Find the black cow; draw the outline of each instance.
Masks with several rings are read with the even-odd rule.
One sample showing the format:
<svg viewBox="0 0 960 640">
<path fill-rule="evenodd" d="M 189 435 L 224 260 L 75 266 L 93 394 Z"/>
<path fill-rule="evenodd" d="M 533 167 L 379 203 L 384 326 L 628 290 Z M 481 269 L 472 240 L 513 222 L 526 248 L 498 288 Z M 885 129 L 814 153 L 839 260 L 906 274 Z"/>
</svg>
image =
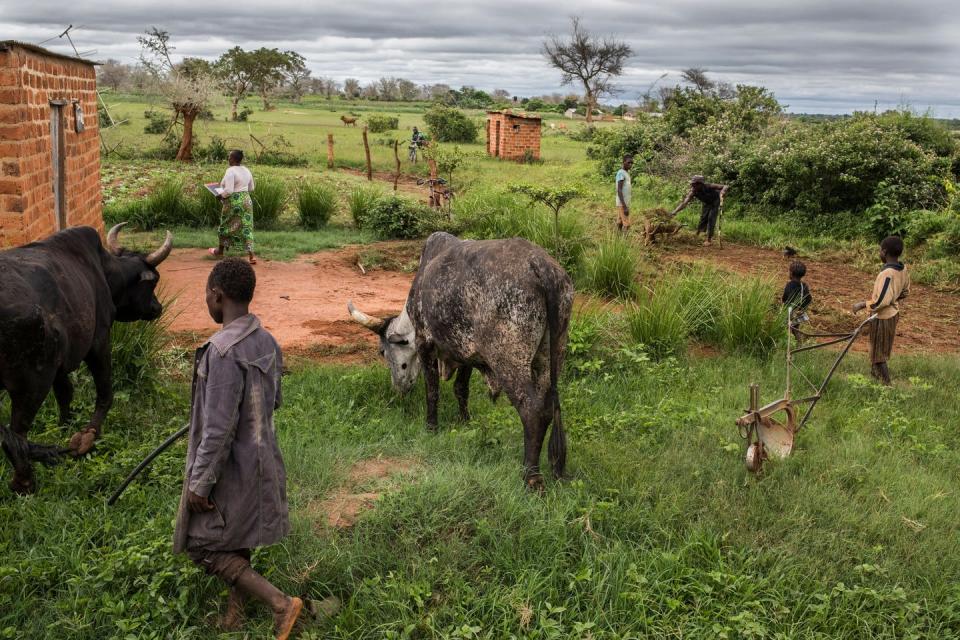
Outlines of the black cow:
<svg viewBox="0 0 960 640">
<path fill-rule="evenodd" d="M 104 248 L 96 229 L 78 226 L 55 234 L 42 241 L 0 252 L 0 390 L 5 389 L 11 398 L 11 428 L 0 427 L 3 448 L 15 470 L 10 486 L 17 493 L 32 493 L 35 489 L 32 460 L 53 463 L 63 450 L 28 442 L 26 437 L 36 414 L 52 387 L 58 404 L 61 423 L 69 421 L 73 388 L 68 375 L 85 361 L 97 387 L 95 409 L 87 426 L 71 438 L 69 451 L 78 457 L 92 448 L 112 401 L 111 351 L 110 330 L 114 321 L 154 320 L 162 314 L 162 306 L 154 294 L 159 277 L 156 267 L 171 253 L 173 236 L 168 232 L 163 246 L 148 255 L 125 250 L 116 243 L 122 224 L 111 228 Z"/>
<path fill-rule="evenodd" d="M 458 370 L 454 387 L 462 419 L 468 420 L 469 379 L 474 368 L 483 374 L 494 398 L 502 391 L 506 393 L 523 422 L 525 479 L 531 488 L 541 489 L 544 481 L 539 471 L 539 459 L 547 428 L 554 423 L 547 452 L 556 476 L 563 475 L 566 457 L 566 440 L 562 425 L 557 383 L 564 356 L 574 292 L 571 279 L 561 266 L 541 248 L 522 239 L 463 241 L 447 233 L 435 233 L 428 238 L 405 307 L 399 316 L 382 320 L 367 315 L 347 304 L 353 319 L 380 335 L 380 350 L 390 367 L 394 388 L 405 394 L 415 385 L 421 367 L 425 375 L 428 429 L 436 429 L 440 377 L 448 379 Z"/>
</svg>

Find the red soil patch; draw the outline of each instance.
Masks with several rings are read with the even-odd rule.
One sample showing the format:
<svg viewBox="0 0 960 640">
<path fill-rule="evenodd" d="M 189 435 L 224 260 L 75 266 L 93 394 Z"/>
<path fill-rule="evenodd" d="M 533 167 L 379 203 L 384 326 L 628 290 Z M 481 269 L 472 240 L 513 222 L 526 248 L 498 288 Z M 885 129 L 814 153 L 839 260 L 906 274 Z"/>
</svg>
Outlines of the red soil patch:
<svg viewBox="0 0 960 640">
<path fill-rule="evenodd" d="M 845 264 L 827 260 L 816 260 L 802 256 L 787 258 L 777 251 L 723 242 L 723 248 L 674 244 L 665 246 L 664 255 L 668 260 L 683 262 L 705 261 L 735 273 L 758 275 L 772 278 L 780 284 L 789 280 L 788 267 L 791 260 L 800 259 L 807 265 L 806 280 L 814 299 L 810 315 L 816 329 L 844 331 L 851 330 L 865 315 L 851 313 L 850 308 L 854 303 L 866 299 L 871 293 L 876 273 L 867 273 Z M 923 285 L 912 284 L 909 297 L 901 303 L 901 319 L 898 325 L 895 352 L 939 353 L 960 351 L 960 298 Z M 859 350 L 868 348 L 865 336 L 854 346 Z"/>
<path fill-rule="evenodd" d="M 348 299 L 352 299 L 357 307 L 373 315 L 395 315 L 403 307 L 413 274 L 368 269 L 365 276 L 356 265 L 358 253 L 379 246 L 368 245 L 304 256 L 292 262 L 261 261 L 256 265 L 257 287 L 252 309 L 285 350 L 298 355 L 330 355 L 353 354 L 376 353 L 376 335 L 350 321 L 346 307 Z M 202 249 L 175 250 L 160 268 L 162 285 L 165 291 L 178 297 L 170 308 L 175 317 L 170 327 L 179 342 L 198 344 L 219 328 L 208 315 L 205 302 L 206 279 L 214 263 Z M 385 252 L 395 251 L 395 247 L 386 247 Z"/>
<path fill-rule="evenodd" d="M 352 527 L 363 512 L 373 508 L 385 489 L 384 483 L 397 476 L 408 476 L 419 468 L 415 462 L 403 459 L 378 458 L 360 461 L 352 467 L 348 475 L 348 483 L 336 490 L 333 494 L 323 501 L 309 505 L 308 509 L 320 515 L 320 521 L 329 528 L 346 529 Z M 356 491 L 361 487 L 370 489 L 366 491 Z"/>
</svg>

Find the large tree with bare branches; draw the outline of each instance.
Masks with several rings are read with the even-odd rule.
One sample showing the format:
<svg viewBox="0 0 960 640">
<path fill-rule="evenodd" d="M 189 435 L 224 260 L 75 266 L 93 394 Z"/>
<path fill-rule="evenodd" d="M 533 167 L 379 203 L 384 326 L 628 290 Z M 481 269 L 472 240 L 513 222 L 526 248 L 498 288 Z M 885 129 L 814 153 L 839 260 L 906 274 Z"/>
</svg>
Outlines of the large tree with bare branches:
<svg viewBox="0 0 960 640">
<path fill-rule="evenodd" d="M 215 83 L 212 66 L 204 60 L 195 58 L 186 58 L 178 64 L 174 64 L 171 57 L 174 48 L 170 43 L 170 33 L 153 26 L 145 35 L 137 38 L 142 48 L 141 62 L 149 71 L 154 79 L 161 94 L 174 112 L 174 123 L 182 117 L 183 131 L 177 154 L 176 160 L 188 162 L 192 160 L 193 126 L 196 119 L 208 106 L 215 94 Z"/>
<path fill-rule="evenodd" d="M 603 37 L 593 35 L 582 26 L 579 17 L 572 17 L 572 31 L 566 39 L 555 35 L 543 43 L 542 52 L 550 65 L 561 71 L 563 84 L 571 84 L 579 82 L 583 87 L 587 109 L 586 116 L 588 122 L 592 121 L 594 109 L 602 96 L 612 94 L 615 90 L 612 79 L 622 74 L 625 61 L 633 54 L 630 46 L 609 36 Z"/>
</svg>

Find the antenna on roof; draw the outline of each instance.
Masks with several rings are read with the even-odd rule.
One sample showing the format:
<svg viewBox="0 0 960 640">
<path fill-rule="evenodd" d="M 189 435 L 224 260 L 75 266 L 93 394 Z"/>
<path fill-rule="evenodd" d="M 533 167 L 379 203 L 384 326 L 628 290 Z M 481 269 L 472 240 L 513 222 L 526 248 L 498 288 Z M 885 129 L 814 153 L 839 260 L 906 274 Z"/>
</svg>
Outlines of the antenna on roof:
<svg viewBox="0 0 960 640">
<path fill-rule="evenodd" d="M 109 111 L 105 102 L 98 87 L 95 91 L 100 104 L 109 121 L 108 127 L 98 127 L 98 130 L 103 148 L 107 148 L 102 136 L 102 131 L 114 127 L 118 124 Z M 87 55 L 91 55 L 96 54 L 97 50 L 86 51 L 81 54 L 78 50 L 70 35 L 70 31 L 75 27 L 71 24 L 57 37 L 61 38 L 66 37 L 72 48 L 77 58 L 81 58 Z M 82 29 L 83 25 L 77 28 Z"/>
</svg>

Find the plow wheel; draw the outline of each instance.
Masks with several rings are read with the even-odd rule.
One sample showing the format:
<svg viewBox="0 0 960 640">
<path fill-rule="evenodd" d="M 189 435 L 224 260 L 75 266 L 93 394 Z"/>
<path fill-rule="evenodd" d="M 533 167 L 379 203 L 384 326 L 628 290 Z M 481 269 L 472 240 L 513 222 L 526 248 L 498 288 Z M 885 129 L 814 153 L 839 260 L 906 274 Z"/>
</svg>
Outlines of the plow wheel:
<svg viewBox="0 0 960 640">
<path fill-rule="evenodd" d="M 771 457 L 785 458 L 792 452 L 797 428 L 797 410 L 789 399 L 780 399 L 763 407 L 751 409 L 736 421 L 742 435 L 747 440 L 745 463 L 747 469 L 755 473 L 760 471 L 765 460 Z"/>
</svg>

